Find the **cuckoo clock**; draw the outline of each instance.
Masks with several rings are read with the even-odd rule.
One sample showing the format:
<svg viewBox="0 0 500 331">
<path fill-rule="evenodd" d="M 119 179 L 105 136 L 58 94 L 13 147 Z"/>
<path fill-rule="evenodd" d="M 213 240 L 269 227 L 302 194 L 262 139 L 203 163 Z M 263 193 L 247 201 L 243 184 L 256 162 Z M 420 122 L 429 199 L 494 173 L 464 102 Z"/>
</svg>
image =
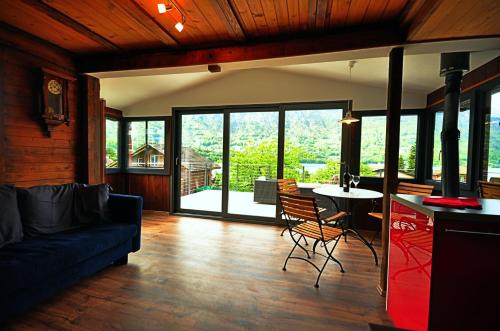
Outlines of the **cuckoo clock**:
<svg viewBox="0 0 500 331">
<path fill-rule="evenodd" d="M 45 133 L 50 137 L 54 128 L 63 123 L 69 126 L 68 91 L 68 81 L 72 81 L 76 79 L 69 75 L 56 72 L 50 69 L 42 68 L 42 84 L 41 107 L 41 117 L 43 122 Z"/>
</svg>

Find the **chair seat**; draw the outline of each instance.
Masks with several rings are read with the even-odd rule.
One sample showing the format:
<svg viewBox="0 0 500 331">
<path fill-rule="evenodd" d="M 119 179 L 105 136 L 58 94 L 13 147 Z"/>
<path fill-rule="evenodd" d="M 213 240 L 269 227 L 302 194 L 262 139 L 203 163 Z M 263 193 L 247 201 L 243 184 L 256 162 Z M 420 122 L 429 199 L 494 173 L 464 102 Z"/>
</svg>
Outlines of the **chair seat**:
<svg viewBox="0 0 500 331">
<path fill-rule="evenodd" d="M 293 228 L 293 231 L 303 235 L 307 237 L 320 240 L 322 239 L 321 234 L 321 229 L 322 229 L 323 235 L 325 241 L 329 241 L 343 234 L 342 229 L 324 226 L 320 229 L 319 224 L 314 222 L 307 221 Z"/>
<path fill-rule="evenodd" d="M 369 214 L 368 212 L 368 215 L 378 220 L 382 220 L 383 218 L 383 213 L 374 212 L 370 212 Z"/>
</svg>

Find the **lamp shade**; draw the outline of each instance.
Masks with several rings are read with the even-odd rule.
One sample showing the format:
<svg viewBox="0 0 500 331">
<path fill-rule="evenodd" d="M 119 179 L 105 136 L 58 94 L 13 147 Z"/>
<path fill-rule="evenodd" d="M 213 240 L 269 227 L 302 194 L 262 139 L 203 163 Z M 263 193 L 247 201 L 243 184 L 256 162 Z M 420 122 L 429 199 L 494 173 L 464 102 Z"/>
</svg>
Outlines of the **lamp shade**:
<svg viewBox="0 0 500 331">
<path fill-rule="evenodd" d="M 345 124 L 349 124 L 361 121 L 359 119 L 352 116 L 352 112 L 350 110 L 346 113 L 345 117 L 338 121 L 340 123 Z"/>
</svg>

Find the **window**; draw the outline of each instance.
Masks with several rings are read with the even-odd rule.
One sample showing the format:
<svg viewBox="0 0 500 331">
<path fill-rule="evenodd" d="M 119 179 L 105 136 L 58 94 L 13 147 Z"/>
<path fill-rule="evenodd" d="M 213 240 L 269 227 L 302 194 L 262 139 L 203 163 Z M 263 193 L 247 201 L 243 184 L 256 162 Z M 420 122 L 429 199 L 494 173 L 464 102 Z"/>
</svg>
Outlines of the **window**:
<svg viewBox="0 0 500 331">
<path fill-rule="evenodd" d="M 460 182 L 467 183 L 468 171 L 469 134 L 470 114 L 470 100 L 466 100 L 460 104 L 460 110 L 458 120 L 458 128 L 460 132 L 459 149 L 459 168 Z M 433 148 L 432 175 L 431 180 L 441 181 L 442 162 L 441 139 L 441 133 L 443 125 L 443 111 L 439 111 L 435 113 L 435 118 L 433 140 Z"/>
<path fill-rule="evenodd" d="M 360 167 L 360 175 L 367 177 L 383 177 L 385 150 L 386 122 L 386 116 L 366 116 L 362 118 L 361 127 Z"/>
<path fill-rule="evenodd" d="M 153 119 L 155 120 L 131 120 L 128 124 L 128 146 L 127 148 L 128 160 L 127 169 L 148 169 L 165 170 L 167 164 L 165 156 L 168 151 L 166 149 L 166 120 Z"/>
<path fill-rule="evenodd" d="M 492 177 L 496 178 L 500 178 L 500 89 L 497 89 L 489 93 L 489 97 L 490 113 L 486 115 L 485 130 L 485 165 L 486 173 L 484 177 L 489 181 Z"/>
<path fill-rule="evenodd" d="M 362 120 L 361 129 L 360 175 L 366 177 L 383 177 L 385 158 L 386 117 L 387 116 L 364 116 Z M 399 171 L 398 172 L 398 178 L 405 179 L 414 179 L 416 172 L 417 129 L 418 123 L 418 115 L 402 115 L 400 123 Z"/>
<path fill-rule="evenodd" d="M 120 133 L 120 123 L 118 120 L 110 118 L 106 118 L 105 153 L 105 162 L 106 168 L 111 169 L 117 169 L 120 167 L 119 160 L 119 155 L 120 147 L 119 149 Z"/>
<path fill-rule="evenodd" d="M 401 117 L 400 132 L 400 137 L 398 177 L 402 179 L 408 178 L 415 179 L 416 171 L 416 161 L 417 141 L 417 137 L 418 115 L 406 115 Z"/>
<path fill-rule="evenodd" d="M 337 122 L 342 119 L 342 109 L 317 109 L 313 110 L 290 110 L 285 112 L 285 135 L 284 158 L 284 178 L 296 178 L 298 182 L 309 183 L 318 183 L 336 182 L 340 173 L 340 167 L 341 145 L 342 125 Z"/>
</svg>

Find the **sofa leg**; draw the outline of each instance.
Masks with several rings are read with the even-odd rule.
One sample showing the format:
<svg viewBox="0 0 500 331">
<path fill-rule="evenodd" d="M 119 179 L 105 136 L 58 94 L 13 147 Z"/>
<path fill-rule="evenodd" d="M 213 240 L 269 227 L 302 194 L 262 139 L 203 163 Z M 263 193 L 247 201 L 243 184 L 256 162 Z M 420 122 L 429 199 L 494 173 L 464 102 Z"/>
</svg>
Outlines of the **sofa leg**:
<svg viewBox="0 0 500 331">
<path fill-rule="evenodd" d="M 120 258 L 113 263 L 116 265 L 126 265 L 128 262 L 128 254 Z"/>
</svg>

